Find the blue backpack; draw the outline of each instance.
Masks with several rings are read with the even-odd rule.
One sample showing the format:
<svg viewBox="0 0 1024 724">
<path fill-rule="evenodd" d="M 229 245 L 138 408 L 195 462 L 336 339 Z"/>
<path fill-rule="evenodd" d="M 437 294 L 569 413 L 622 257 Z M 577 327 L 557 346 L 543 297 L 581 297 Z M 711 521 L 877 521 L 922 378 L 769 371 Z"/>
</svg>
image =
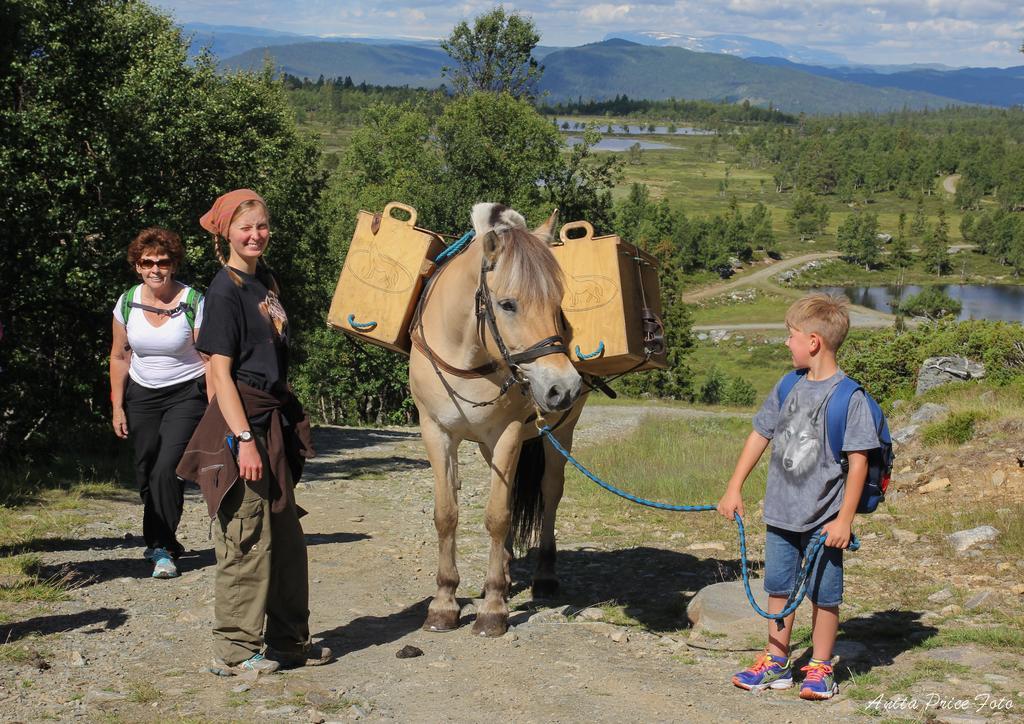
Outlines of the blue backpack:
<svg viewBox="0 0 1024 724">
<path fill-rule="evenodd" d="M 848 461 L 841 450 L 845 436 L 849 407 L 853 394 L 859 390 L 864 392 L 877 432 L 879 447 L 868 452 L 868 473 L 856 513 L 872 513 L 884 499 L 889 485 L 894 461 L 893 446 L 886 418 L 880 406 L 863 388 L 860 383 L 849 377 L 844 377 L 837 385 L 826 405 L 826 436 L 835 461 L 841 465 L 844 475 L 848 473 Z M 784 376 L 778 386 L 778 397 L 780 408 L 798 381 L 808 373 L 807 369 L 793 371 Z"/>
</svg>

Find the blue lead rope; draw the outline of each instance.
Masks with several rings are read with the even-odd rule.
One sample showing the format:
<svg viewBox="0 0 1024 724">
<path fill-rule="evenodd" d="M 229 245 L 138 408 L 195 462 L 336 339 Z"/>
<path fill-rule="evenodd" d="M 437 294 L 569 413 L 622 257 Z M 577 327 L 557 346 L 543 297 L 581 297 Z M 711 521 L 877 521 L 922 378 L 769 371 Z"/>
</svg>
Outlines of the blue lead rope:
<svg viewBox="0 0 1024 724">
<path fill-rule="evenodd" d="M 750 588 L 745 535 L 745 531 L 741 516 L 737 513 L 735 519 L 738 528 L 741 560 L 741 573 L 747 599 L 754 610 L 762 617 L 777 621 L 781 629 L 783 619 L 794 612 L 802 602 L 806 595 L 806 586 L 812 570 L 827 536 L 823 534 L 818 538 L 810 542 L 804 557 L 804 564 L 793 590 L 788 597 L 784 608 L 780 613 L 772 614 L 762 609 L 755 600 Z M 601 487 L 618 496 L 642 506 L 673 512 L 704 512 L 717 510 L 717 505 L 678 505 L 649 500 L 631 494 L 600 479 L 581 464 L 565 449 L 553 435 L 549 426 L 545 426 L 539 431 L 562 456 L 586 477 Z M 856 551 L 860 545 L 856 536 L 852 536 L 847 550 Z"/>
</svg>

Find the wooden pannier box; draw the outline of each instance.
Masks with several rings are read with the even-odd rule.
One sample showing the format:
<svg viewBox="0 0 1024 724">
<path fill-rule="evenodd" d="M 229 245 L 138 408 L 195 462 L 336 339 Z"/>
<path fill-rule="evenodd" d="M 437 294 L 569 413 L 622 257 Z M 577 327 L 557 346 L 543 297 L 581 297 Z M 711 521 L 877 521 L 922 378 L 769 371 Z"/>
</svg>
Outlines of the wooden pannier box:
<svg viewBox="0 0 1024 724">
<path fill-rule="evenodd" d="M 411 346 L 408 329 L 425 280 L 433 272 L 435 256 L 446 246 L 436 233 L 415 226 L 417 212 L 413 207 L 391 201 L 379 215 L 361 210 L 358 215 L 357 225 L 334 294 L 327 319 L 329 325 L 364 341 L 408 354 Z M 400 209 L 409 215 L 407 220 L 396 219 L 392 213 Z"/>
<path fill-rule="evenodd" d="M 578 221 L 564 224 L 560 232 L 561 243 L 550 247 L 566 276 L 562 309 L 568 323 L 571 339 L 567 341 L 572 361 L 579 371 L 600 376 L 617 375 L 625 372 L 668 367 L 661 323 L 662 314 L 657 259 L 614 235 L 594 237 L 594 229 L 588 221 Z M 653 313 L 657 321 L 647 325 L 647 342 L 642 311 L 645 307 Z M 581 229 L 585 233 L 577 238 L 570 238 L 568 232 Z M 661 335 L 661 341 L 651 339 L 652 333 Z M 656 352 L 648 356 L 646 350 L 653 348 Z"/>
</svg>

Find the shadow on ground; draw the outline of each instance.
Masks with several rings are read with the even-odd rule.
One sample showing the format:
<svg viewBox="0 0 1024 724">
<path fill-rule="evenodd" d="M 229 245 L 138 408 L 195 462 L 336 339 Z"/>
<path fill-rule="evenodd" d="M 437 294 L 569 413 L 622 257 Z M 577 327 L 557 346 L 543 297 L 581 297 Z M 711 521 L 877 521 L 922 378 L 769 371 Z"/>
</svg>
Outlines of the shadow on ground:
<svg viewBox="0 0 1024 724">
<path fill-rule="evenodd" d="M 383 616 L 362 616 L 336 628 L 322 631 L 314 635 L 313 639 L 322 639 L 339 658 L 349 653 L 371 647 L 393 642 L 420 628 L 425 620 L 430 599 L 428 597 L 397 612 Z"/>
<path fill-rule="evenodd" d="M 557 567 L 561 586 L 555 597 L 536 601 L 532 607 L 568 605 L 580 609 L 605 603 L 614 603 L 622 606 L 625 613 L 653 632 L 675 631 L 689 626 L 685 613 L 687 602 L 705 585 L 737 579 L 740 574 L 740 560 L 719 560 L 711 558 L 698 558 L 687 553 L 650 547 L 639 547 L 619 550 L 563 550 L 558 553 Z M 512 563 L 513 595 L 529 587 L 535 565 L 536 550 L 531 550 L 528 557 L 518 559 Z M 512 614 L 510 621 L 513 625 L 526 621 L 532 611 L 527 610 Z"/>
<path fill-rule="evenodd" d="M 84 633 L 99 633 L 100 631 L 116 629 L 126 622 L 127 615 L 124 609 L 99 608 L 72 614 L 64 614 L 35 617 L 24 621 L 0 625 L 0 643 L 8 643 L 16 641 L 30 634 L 48 635 L 88 627 L 94 627 Z"/>
</svg>

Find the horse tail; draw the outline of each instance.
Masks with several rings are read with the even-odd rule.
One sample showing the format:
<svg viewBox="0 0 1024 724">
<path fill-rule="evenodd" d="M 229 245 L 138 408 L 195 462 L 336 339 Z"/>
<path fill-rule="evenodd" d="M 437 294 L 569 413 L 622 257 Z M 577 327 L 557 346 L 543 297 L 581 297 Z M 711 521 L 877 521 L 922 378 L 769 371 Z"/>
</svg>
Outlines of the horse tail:
<svg viewBox="0 0 1024 724">
<path fill-rule="evenodd" d="M 522 444 L 514 482 L 512 497 L 512 514 L 510 532 L 515 549 L 524 554 L 538 539 L 543 517 L 544 509 L 541 482 L 545 471 L 545 456 L 542 438 L 538 437 L 526 441 Z"/>
</svg>

